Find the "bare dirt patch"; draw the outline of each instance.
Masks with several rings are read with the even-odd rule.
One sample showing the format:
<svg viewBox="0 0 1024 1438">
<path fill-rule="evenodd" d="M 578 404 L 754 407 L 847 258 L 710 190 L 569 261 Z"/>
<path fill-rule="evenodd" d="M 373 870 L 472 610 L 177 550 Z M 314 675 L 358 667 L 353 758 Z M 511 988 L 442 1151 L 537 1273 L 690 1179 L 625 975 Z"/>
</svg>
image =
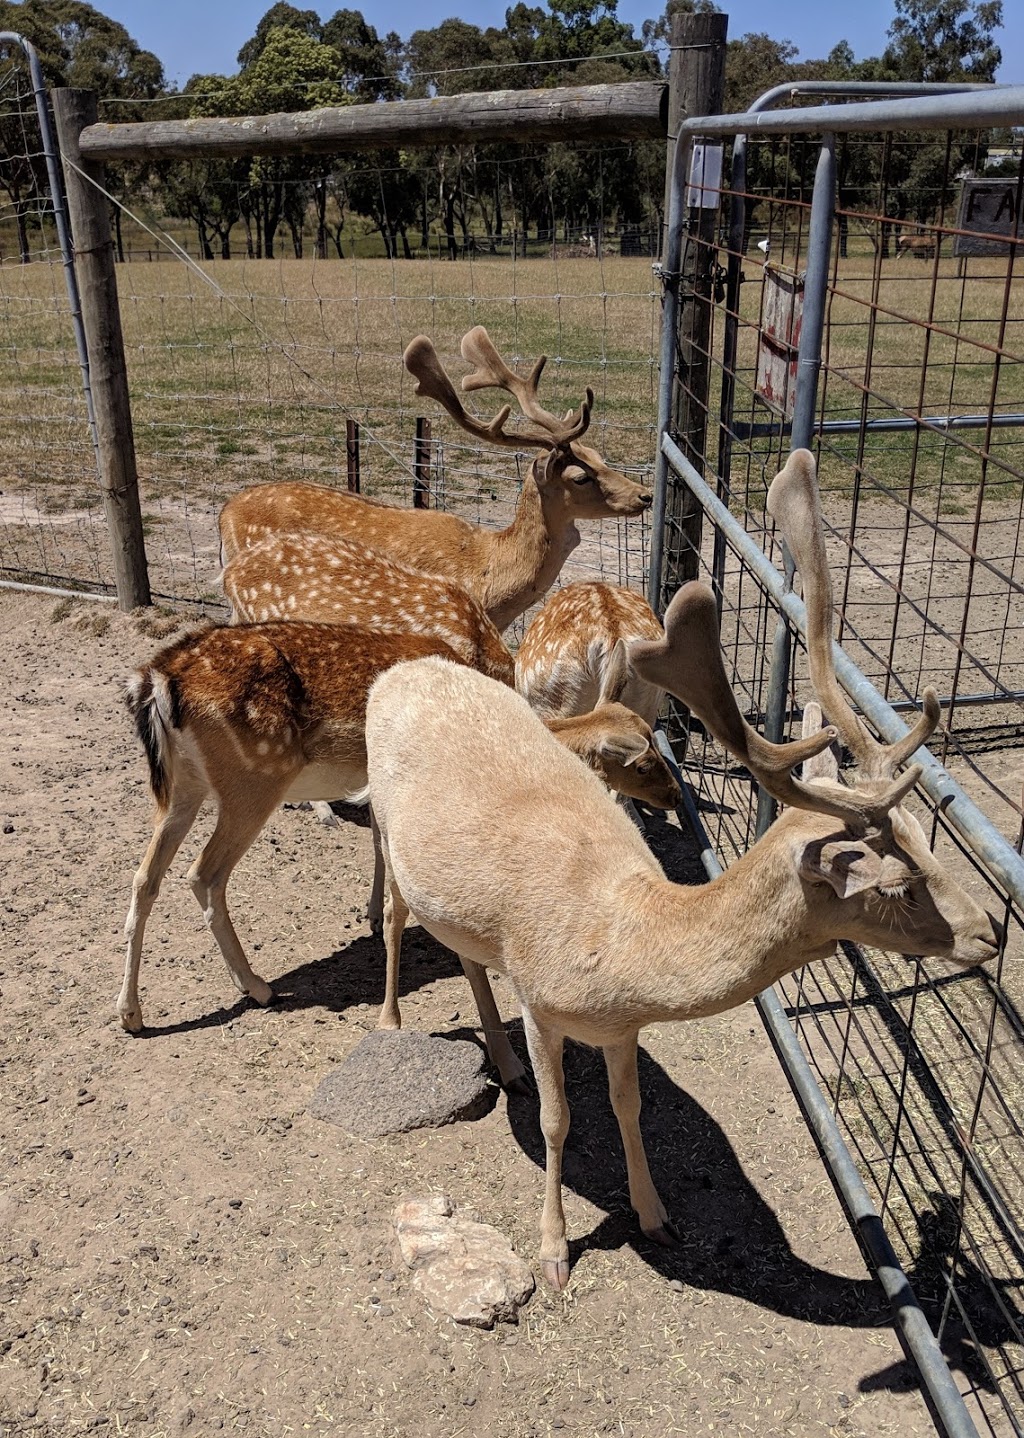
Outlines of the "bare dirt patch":
<svg viewBox="0 0 1024 1438">
<path fill-rule="evenodd" d="M 931 1424 L 753 1008 L 717 1020 L 647 1029 L 640 1062 L 653 1173 L 685 1239 L 676 1253 L 642 1241 L 629 1208 L 621 1150 L 597 1054 L 572 1046 L 566 1062 L 573 1118 L 565 1174 L 574 1277 L 563 1296 L 538 1289 L 516 1327 L 466 1331 L 429 1313 L 396 1256 L 389 1217 L 402 1196 L 446 1192 L 496 1226 L 530 1264 L 537 1253 L 542 1151 L 535 1102 L 499 1094 L 480 1120 L 365 1142 L 308 1115 L 312 1091 L 375 1023 L 384 967 L 364 920 L 370 865 L 369 830 L 357 823 L 329 832 L 302 811 L 277 812 L 237 870 L 231 892 L 236 923 L 278 998 L 268 1011 L 235 1002 L 225 970 L 182 877 L 210 823 L 187 840 L 151 918 L 141 979 L 149 1029 L 137 1040 L 121 1032 L 114 1009 L 130 880 L 150 835 L 151 809 L 142 760 L 117 694 L 130 667 L 157 646 L 130 621 L 97 608 L 0 593 L 5 679 L 0 708 L 0 901 L 2 985 L 0 1163 L 0 1432 L 54 1438 L 86 1431 L 145 1438 L 243 1431 L 255 1438 L 289 1435 L 633 1435 L 928 1435 Z M 472 1037 L 471 997 L 451 955 L 411 929 L 402 979 L 406 1026 Z M 697 878 L 676 829 L 666 825 L 655 841 L 668 866 Z M 514 1013 L 507 984 L 496 985 L 503 1012 Z"/>
</svg>

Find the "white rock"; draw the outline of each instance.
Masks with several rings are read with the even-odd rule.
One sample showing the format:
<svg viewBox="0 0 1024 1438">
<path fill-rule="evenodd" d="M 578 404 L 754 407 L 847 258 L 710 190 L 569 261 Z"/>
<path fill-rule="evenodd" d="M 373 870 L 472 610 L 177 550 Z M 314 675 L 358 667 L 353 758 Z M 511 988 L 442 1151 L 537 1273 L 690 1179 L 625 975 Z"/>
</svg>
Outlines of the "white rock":
<svg viewBox="0 0 1024 1438">
<path fill-rule="evenodd" d="M 420 1199 L 405 1199 L 393 1210 L 393 1222 L 402 1258 L 412 1272 L 414 1285 L 433 1309 L 447 1314 L 459 1323 L 490 1329 L 496 1321 L 516 1321 L 518 1310 L 528 1299 L 535 1287 L 533 1272 L 517 1255 L 495 1227 L 482 1223 L 470 1209 L 459 1213 L 446 1194 Z"/>
</svg>

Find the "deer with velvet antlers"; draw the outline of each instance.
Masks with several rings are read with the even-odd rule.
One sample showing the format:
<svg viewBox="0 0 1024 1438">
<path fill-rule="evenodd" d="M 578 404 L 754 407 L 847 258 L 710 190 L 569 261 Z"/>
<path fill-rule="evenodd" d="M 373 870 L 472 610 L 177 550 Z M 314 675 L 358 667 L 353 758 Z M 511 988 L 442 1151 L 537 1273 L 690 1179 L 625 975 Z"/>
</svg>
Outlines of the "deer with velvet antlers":
<svg viewBox="0 0 1024 1438">
<path fill-rule="evenodd" d="M 581 443 L 590 423 L 593 395 L 589 388 L 579 408 L 561 420 L 540 406 L 538 385 L 546 360 L 542 355 L 525 380 L 505 364 L 482 327 L 477 326 L 462 339 L 462 355 L 475 369 L 461 381 L 466 392 L 494 386 L 514 396 L 530 425 L 514 434 L 504 430 L 511 410 L 507 404 L 489 421 L 478 420 L 464 408 L 429 339 L 420 335 L 405 349 L 404 364 L 417 381 L 415 393 L 436 400 L 463 430 L 489 444 L 513 450 L 540 449 L 523 484 L 512 525 L 500 531 L 488 530 L 444 511 L 399 509 L 355 495 L 304 482 L 273 483 L 244 490 L 227 502 L 220 515 L 221 557 L 225 563 L 244 549 L 280 534 L 311 533 L 354 540 L 414 568 L 458 582 L 478 599 L 500 631 L 549 590 L 569 555 L 580 541 L 577 520 L 635 516 L 650 505 L 651 494 L 607 464 L 597 450 Z"/>
<path fill-rule="evenodd" d="M 676 695 L 787 809 L 746 855 L 714 882 L 692 889 L 670 884 L 633 824 L 588 772 L 570 762 L 521 697 L 437 658 L 399 666 L 376 681 L 367 711 L 368 776 L 386 867 L 385 924 L 389 988 L 395 986 L 401 931 L 409 911 L 471 971 L 490 1052 L 506 1085 L 524 1074 L 500 1023 L 485 968 L 507 972 L 519 1002 L 540 1099 L 546 1166 L 540 1257 L 545 1278 L 557 1289 L 568 1282 L 569 1264 L 561 1189 L 561 1160 L 569 1119 L 561 1068 L 565 1037 L 602 1047 L 626 1156 L 630 1195 L 644 1234 L 665 1245 L 676 1238 L 649 1171 L 639 1124 L 638 1033 L 649 1022 L 711 1015 L 741 1003 L 791 970 L 830 953 L 841 938 L 972 965 L 995 957 L 1001 939 L 995 922 L 938 864 L 917 821 L 902 804 L 921 774 L 917 766 L 895 773 L 935 729 L 939 717 L 934 692 L 926 691 L 923 714 L 903 742 L 883 745 L 869 735 L 840 692 L 831 663 L 832 598 L 812 456 L 797 450 L 772 485 L 770 503 L 804 578 L 812 683 L 833 726 L 784 745 L 767 743 L 744 721 L 725 675 L 713 593 L 696 582 L 679 591 L 666 612 L 664 637 L 632 644 L 630 661 L 641 678 Z M 860 766 L 851 784 L 843 784 L 826 751 L 839 733 Z"/>
</svg>

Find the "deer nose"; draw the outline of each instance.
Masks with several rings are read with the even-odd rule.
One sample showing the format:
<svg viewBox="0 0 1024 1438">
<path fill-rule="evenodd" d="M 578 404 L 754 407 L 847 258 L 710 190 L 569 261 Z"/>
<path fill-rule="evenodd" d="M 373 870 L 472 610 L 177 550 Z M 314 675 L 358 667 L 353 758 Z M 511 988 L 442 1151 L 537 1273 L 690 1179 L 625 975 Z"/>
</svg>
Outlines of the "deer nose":
<svg viewBox="0 0 1024 1438">
<path fill-rule="evenodd" d="M 645 508 L 649 507 L 653 502 L 653 493 L 648 491 L 642 491 L 639 497 L 641 505 Z"/>
</svg>

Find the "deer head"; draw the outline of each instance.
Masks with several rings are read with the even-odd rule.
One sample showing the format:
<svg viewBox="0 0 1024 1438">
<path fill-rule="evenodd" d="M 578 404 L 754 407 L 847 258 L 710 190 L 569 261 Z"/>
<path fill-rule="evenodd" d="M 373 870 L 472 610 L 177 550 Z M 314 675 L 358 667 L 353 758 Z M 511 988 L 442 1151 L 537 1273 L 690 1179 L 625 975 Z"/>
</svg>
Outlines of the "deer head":
<svg viewBox="0 0 1024 1438">
<path fill-rule="evenodd" d="M 997 923 L 935 860 L 920 824 L 902 804 L 921 776 L 919 765 L 897 775 L 896 770 L 933 732 L 939 716 L 934 692 L 926 691 L 924 713 L 910 734 L 897 744 L 883 745 L 869 735 L 838 688 L 831 653 L 832 600 L 813 459 L 806 451 L 796 451 L 769 491 L 769 508 L 778 520 L 804 580 L 812 686 L 834 727 L 822 728 L 819 706 L 808 706 L 802 738 L 790 744 L 773 745 L 757 734 L 742 717 L 725 674 L 714 594 L 699 582 L 688 584 L 674 597 L 665 616 L 665 640 L 633 642 L 630 657 L 637 672 L 680 698 L 770 794 L 791 807 L 762 841 L 782 848 L 795 866 L 805 893 L 809 920 L 826 945 L 844 936 L 899 952 L 948 958 L 971 965 L 994 958 L 1001 940 Z M 851 748 L 859 767 L 851 784 L 841 784 L 835 759 L 828 751 L 838 736 Z M 792 771 L 803 763 L 802 778 Z"/>
<path fill-rule="evenodd" d="M 581 518 L 636 515 L 649 506 L 653 497 L 630 478 L 609 466 L 597 450 L 580 442 L 589 427 L 594 396 L 589 386 L 579 407 L 560 420 L 541 406 L 536 394 L 547 357 L 540 356 L 527 379 L 516 375 L 501 359 L 483 327 L 477 326 L 462 338 L 462 356 L 476 368 L 461 381 L 464 392 L 485 388 L 499 388 L 512 395 L 529 425 L 511 434 L 504 430 L 512 408 L 505 404 L 490 421 L 480 421 L 465 410 L 428 337 L 420 336 L 411 341 L 404 354 L 404 364 L 417 381 L 414 393 L 436 399 L 462 429 L 487 443 L 517 450 L 533 447 L 545 452 L 534 461 L 533 477 L 542 494 L 560 489 L 568 496 L 574 516 Z"/>
</svg>

